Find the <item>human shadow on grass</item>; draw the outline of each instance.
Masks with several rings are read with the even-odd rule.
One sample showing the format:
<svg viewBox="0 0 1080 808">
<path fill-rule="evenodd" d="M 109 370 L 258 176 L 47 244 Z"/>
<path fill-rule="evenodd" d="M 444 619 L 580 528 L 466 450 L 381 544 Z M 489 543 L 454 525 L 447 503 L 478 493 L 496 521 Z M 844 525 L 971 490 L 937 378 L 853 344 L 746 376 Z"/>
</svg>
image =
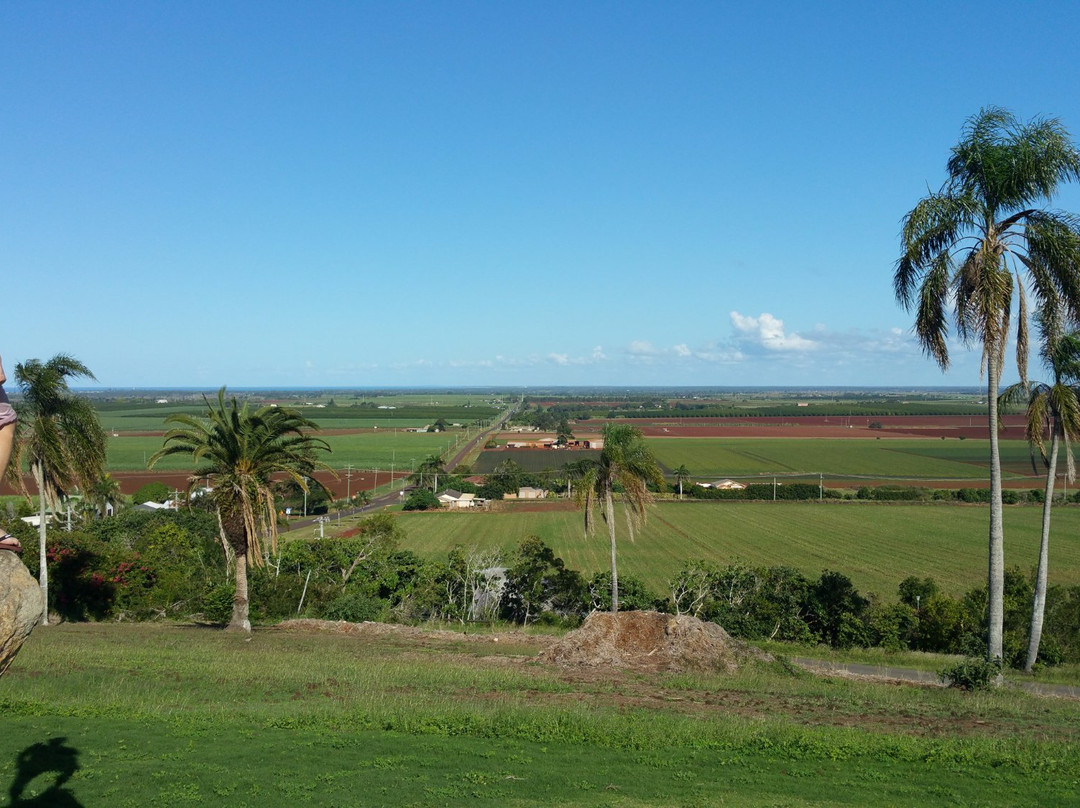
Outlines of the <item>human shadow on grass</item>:
<svg viewBox="0 0 1080 808">
<path fill-rule="evenodd" d="M 33 744 L 22 751 L 16 761 L 16 776 L 9 790 L 10 806 L 14 808 L 44 807 L 49 806 L 56 808 L 82 808 L 81 804 L 70 791 L 63 787 L 79 768 L 78 759 L 78 750 L 66 744 L 66 737 L 55 737 L 44 743 Z M 55 772 L 55 778 L 44 791 L 25 797 L 28 786 L 40 777 Z M 42 780 L 34 792 L 47 782 Z"/>
</svg>

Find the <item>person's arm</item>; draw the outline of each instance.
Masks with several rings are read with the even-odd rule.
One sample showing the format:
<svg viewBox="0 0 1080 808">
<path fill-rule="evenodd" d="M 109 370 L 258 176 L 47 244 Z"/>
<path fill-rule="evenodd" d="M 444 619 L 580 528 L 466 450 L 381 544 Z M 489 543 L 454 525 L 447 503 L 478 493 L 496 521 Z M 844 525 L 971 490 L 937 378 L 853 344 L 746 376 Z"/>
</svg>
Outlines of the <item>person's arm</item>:
<svg viewBox="0 0 1080 808">
<path fill-rule="evenodd" d="M 6 375 L 4 372 L 2 362 L 2 358 L 0 358 L 0 385 L 3 385 L 6 381 Z"/>
</svg>

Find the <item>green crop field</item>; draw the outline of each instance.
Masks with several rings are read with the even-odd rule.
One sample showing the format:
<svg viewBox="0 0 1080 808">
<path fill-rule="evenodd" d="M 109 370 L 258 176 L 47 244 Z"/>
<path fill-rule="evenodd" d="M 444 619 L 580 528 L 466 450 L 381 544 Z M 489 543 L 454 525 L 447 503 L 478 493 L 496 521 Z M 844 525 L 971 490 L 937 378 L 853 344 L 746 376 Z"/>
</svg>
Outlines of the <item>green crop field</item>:
<svg viewBox="0 0 1080 808">
<path fill-rule="evenodd" d="M 727 438 L 649 438 L 648 443 L 662 464 L 670 470 L 684 464 L 696 479 L 800 473 L 811 474 L 823 473 L 828 477 L 896 478 L 903 480 L 983 480 L 988 474 L 989 442 L 984 440 L 885 439 L 881 440 L 851 439 Z M 1029 449 L 1025 441 L 1003 440 L 1001 446 L 1003 469 L 1014 478 L 1032 476 Z"/>
<path fill-rule="evenodd" d="M 413 467 L 431 454 L 444 452 L 451 446 L 464 439 L 465 431 L 455 430 L 444 433 L 416 433 L 390 429 L 342 435 L 322 435 L 333 451 L 323 457 L 324 461 L 336 469 L 344 469 L 348 464 L 355 468 L 371 468 L 390 469 L 392 462 L 398 470 Z M 146 469 L 146 460 L 163 446 L 162 437 L 128 436 L 121 434 L 108 440 L 108 467 L 110 471 L 132 471 Z M 180 457 L 164 459 L 154 468 L 160 470 L 187 470 L 193 467 L 190 460 Z"/>
<path fill-rule="evenodd" d="M 813 576 L 828 568 L 848 574 L 858 587 L 894 599 L 898 583 L 909 575 L 932 576 L 947 593 L 958 594 L 985 582 L 988 511 L 985 506 L 843 503 L 659 502 L 633 544 L 626 539 L 624 519 L 618 517 L 620 572 L 641 578 L 659 593 L 685 560 L 706 559 L 721 564 L 741 561 L 752 564 L 791 565 Z M 408 537 L 406 546 L 424 556 L 443 558 L 452 547 L 502 547 L 508 554 L 530 533 L 539 536 L 571 567 L 588 574 L 609 568 L 608 541 L 602 521 L 595 536 L 585 539 L 580 511 L 529 512 L 509 510 L 501 513 L 414 513 L 400 515 Z M 1055 512 L 1050 577 L 1053 582 L 1073 584 L 1080 579 L 1080 507 L 1066 507 Z M 1036 505 L 1005 508 L 1006 563 L 1030 570 L 1037 562 L 1041 511 Z"/>
<path fill-rule="evenodd" d="M 465 425 L 496 419 L 502 410 L 476 397 L 453 395 L 446 402 L 440 398 L 430 403 L 415 396 L 399 396 L 351 401 L 341 398 L 329 406 L 324 398 L 315 397 L 301 401 L 286 401 L 281 403 L 296 409 L 325 429 L 396 428 L 428 426 L 439 419 Z M 165 421 L 168 416 L 179 413 L 202 416 L 206 407 L 199 401 L 172 401 L 167 404 L 155 404 L 145 399 L 126 402 L 96 402 L 95 407 L 102 426 L 110 433 L 161 431 L 167 428 Z M 262 401 L 252 399 L 251 406 L 261 406 Z M 367 406 L 360 406 L 360 401 L 366 402 Z M 380 404 L 388 409 L 379 409 Z"/>
</svg>

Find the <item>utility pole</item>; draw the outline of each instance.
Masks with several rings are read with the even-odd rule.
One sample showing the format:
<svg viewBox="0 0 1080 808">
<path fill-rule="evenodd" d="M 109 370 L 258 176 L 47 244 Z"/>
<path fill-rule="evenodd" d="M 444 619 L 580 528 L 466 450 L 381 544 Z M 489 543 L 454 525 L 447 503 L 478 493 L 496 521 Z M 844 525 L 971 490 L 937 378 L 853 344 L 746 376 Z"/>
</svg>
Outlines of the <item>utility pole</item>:
<svg viewBox="0 0 1080 808">
<path fill-rule="evenodd" d="M 347 483 L 347 501 L 351 500 L 351 463 L 347 465 L 346 475 Z"/>
</svg>

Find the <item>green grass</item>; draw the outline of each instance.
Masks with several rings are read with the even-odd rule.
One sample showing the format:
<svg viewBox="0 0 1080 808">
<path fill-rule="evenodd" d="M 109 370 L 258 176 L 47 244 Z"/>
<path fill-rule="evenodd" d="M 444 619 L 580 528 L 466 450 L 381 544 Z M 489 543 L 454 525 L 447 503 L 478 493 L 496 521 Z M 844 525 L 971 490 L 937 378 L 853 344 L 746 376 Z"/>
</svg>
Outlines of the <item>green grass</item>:
<svg viewBox="0 0 1080 808">
<path fill-rule="evenodd" d="M 649 438 L 648 443 L 662 464 L 671 469 L 685 464 L 695 479 L 801 473 L 810 474 L 824 473 L 826 477 L 919 480 L 983 481 L 988 475 L 989 442 L 977 440 L 884 439 L 880 440 L 852 439 L 721 438 Z M 1003 467 L 1007 476 L 1031 477 L 1030 453 L 1025 441 L 1004 440 L 1000 442 Z M 1032 486 L 1039 487 L 1038 478 L 1032 476 Z"/>
<path fill-rule="evenodd" d="M 485 403 L 481 397 L 456 394 L 431 398 L 417 395 L 388 396 L 376 398 L 369 396 L 315 396 L 294 400 L 272 397 L 268 399 L 300 410 L 304 415 L 327 429 L 356 428 L 401 428 L 425 426 L 440 418 L 452 423 L 470 424 L 480 419 L 490 420 L 498 417 L 500 409 Z M 95 407 L 101 424 L 108 432 L 159 431 L 165 429 L 165 418 L 178 412 L 201 417 L 206 411 L 201 401 L 174 400 L 167 404 L 157 404 L 145 398 L 126 401 L 96 402 Z M 394 410 L 355 406 L 361 401 L 374 402 L 378 405 L 393 406 Z M 252 406 L 260 406 L 264 401 L 252 400 Z M 331 398 L 336 402 L 335 406 L 326 406 Z"/>
<path fill-rule="evenodd" d="M 530 661 L 537 648 L 506 634 L 497 645 L 486 638 L 307 635 L 258 630 L 250 640 L 213 630 L 149 625 L 78 625 L 37 629 L 0 683 L 0 783 L 14 787 L 20 774 L 38 773 L 18 796 L 53 805 L 175 806 L 188 804 L 242 806 L 349 805 L 791 805 L 1070 804 L 1080 786 L 1074 703 L 1007 692 L 977 695 L 792 675 L 775 665 L 750 665 L 735 675 L 591 673 L 553 668 Z M 47 789 L 65 767 L 72 775 L 60 795 Z"/>
<path fill-rule="evenodd" d="M 956 595 L 985 582 L 988 520 L 987 506 L 834 503 L 672 502 L 657 504 L 633 544 L 628 541 L 621 513 L 617 520 L 620 573 L 638 576 L 659 593 L 684 561 L 703 558 L 721 564 L 737 561 L 758 565 L 791 565 L 815 576 L 826 568 L 847 573 L 860 589 L 893 597 L 901 580 L 910 575 L 932 576 L 944 591 Z M 608 542 L 602 521 L 595 536 L 585 539 L 580 511 L 522 512 L 511 510 L 489 513 L 414 513 L 400 515 L 408 538 L 406 546 L 426 557 L 441 558 L 456 544 L 481 547 L 497 546 L 511 552 L 528 534 L 538 535 L 571 567 L 589 574 L 609 567 Z M 1080 508 L 1068 507 L 1055 511 L 1050 582 L 1073 584 L 1080 576 Z M 1036 564 L 1040 531 L 1041 508 L 1035 505 L 1004 508 L 1006 563 L 1027 569 Z"/>
</svg>

